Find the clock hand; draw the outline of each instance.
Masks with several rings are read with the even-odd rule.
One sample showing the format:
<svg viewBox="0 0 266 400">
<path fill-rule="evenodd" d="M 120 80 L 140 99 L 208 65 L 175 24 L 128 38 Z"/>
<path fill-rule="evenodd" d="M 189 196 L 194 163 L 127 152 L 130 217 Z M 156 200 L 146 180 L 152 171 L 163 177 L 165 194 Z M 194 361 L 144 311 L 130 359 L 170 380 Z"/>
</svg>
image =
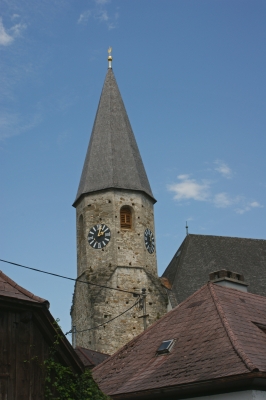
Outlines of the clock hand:
<svg viewBox="0 0 266 400">
<path fill-rule="evenodd" d="M 102 235 L 101 232 L 102 226 L 100 225 L 98 232 L 98 236 L 97 234 L 98 237 Z"/>
</svg>

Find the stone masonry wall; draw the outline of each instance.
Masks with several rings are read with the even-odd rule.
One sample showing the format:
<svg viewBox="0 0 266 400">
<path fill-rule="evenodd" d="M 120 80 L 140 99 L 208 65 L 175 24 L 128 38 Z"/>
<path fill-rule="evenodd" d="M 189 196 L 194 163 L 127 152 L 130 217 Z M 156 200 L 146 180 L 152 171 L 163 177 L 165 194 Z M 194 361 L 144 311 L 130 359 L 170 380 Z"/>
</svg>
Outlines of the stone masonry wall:
<svg viewBox="0 0 266 400">
<path fill-rule="evenodd" d="M 77 345 L 105 353 L 112 354 L 117 350 L 143 331 L 143 310 L 136 306 L 115 320 L 108 323 L 108 321 L 126 310 L 136 303 L 139 299 L 131 294 L 104 289 L 88 288 L 84 288 L 85 284 L 77 283 L 77 289 L 75 292 L 74 305 L 72 317 L 77 329 Z M 166 312 L 167 302 L 167 298 L 164 290 L 158 278 L 153 280 L 148 276 L 143 268 L 131 267 L 117 267 L 115 271 L 106 285 L 115 288 L 122 288 L 127 290 L 141 293 L 141 289 L 145 287 L 147 291 L 146 303 L 147 323 L 148 326 L 154 322 Z M 85 329 L 91 328 L 104 323 L 107 324 L 97 329 L 80 332 Z M 85 273 L 81 280 L 83 280 L 86 274 Z"/>
<path fill-rule="evenodd" d="M 78 276 L 88 268 L 94 274 L 96 269 L 109 267 L 110 263 L 115 265 L 144 266 L 152 273 L 157 274 L 156 249 L 153 254 L 149 254 L 144 245 L 144 232 L 146 228 L 151 229 L 155 236 L 154 222 L 153 205 L 150 199 L 145 195 L 139 192 L 119 191 L 108 190 L 108 191 L 91 194 L 84 197 L 77 206 L 77 238 L 78 258 L 77 262 L 78 268 Z M 104 223 L 111 229 L 111 238 L 110 242 L 104 249 L 96 250 L 89 246 L 87 239 L 89 231 L 94 225 L 100 223 Z M 133 212 L 133 230 L 121 230 L 120 225 L 120 208 L 125 205 L 130 206 Z M 81 263 L 82 247 L 88 264 Z M 80 228 L 79 221 L 82 216 L 83 220 L 83 229 Z M 84 233 L 82 239 L 80 237 L 80 232 Z M 85 246 L 81 245 L 85 242 Z"/>
<path fill-rule="evenodd" d="M 149 316 L 148 321 L 149 325 L 166 312 L 166 302 L 165 293 L 158 279 L 157 272 L 156 249 L 152 255 L 147 251 L 144 242 L 144 232 L 147 227 L 155 234 L 153 208 L 153 203 L 144 193 L 121 190 L 107 190 L 83 196 L 77 207 L 77 255 L 78 277 L 83 280 L 103 285 L 140 292 L 144 286 L 147 290 L 147 312 Z M 136 302 L 137 298 L 132 295 L 77 283 L 76 285 L 72 310 L 72 324 L 76 325 L 77 331 L 90 328 L 103 323 L 124 311 Z M 143 318 L 138 318 L 143 312 L 134 308 L 121 317 L 99 329 L 87 331 L 77 334 L 77 345 L 87 347 L 107 353 L 112 353 L 143 330 Z M 107 246 L 102 249 L 92 249 L 87 240 L 88 234 L 91 228 L 98 223 L 103 223 L 111 229 L 111 239 Z M 124 206 L 128 206 L 132 209 L 133 225 L 131 230 L 124 230 L 120 228 L 120 209 Z"/>
</svg>

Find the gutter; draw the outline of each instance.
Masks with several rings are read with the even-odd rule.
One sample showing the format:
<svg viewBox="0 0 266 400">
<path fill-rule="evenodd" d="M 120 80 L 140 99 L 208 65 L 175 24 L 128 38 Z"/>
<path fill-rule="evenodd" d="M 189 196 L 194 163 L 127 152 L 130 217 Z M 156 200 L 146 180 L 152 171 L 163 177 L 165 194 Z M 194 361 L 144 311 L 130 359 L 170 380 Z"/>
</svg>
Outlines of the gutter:
<svg viewBox="0 0 266 400">
<path fill-rule="evenodd" d="M 188 397 L 198 397 L 206 395 L 210 396 L 211 395 L 248 390 L 266 390 L 266 372 L 252 372 L 250 373 L 209 380 L 207 381 L 193 383 L 160 388 L 156 388 L 148 390 L 126 393 L 117 393 L 113 394 L 109 393 L 107 394 L 114 400 L 146 400 L 161 399 L 173 400 L 184 399 Z"/>
</svg>

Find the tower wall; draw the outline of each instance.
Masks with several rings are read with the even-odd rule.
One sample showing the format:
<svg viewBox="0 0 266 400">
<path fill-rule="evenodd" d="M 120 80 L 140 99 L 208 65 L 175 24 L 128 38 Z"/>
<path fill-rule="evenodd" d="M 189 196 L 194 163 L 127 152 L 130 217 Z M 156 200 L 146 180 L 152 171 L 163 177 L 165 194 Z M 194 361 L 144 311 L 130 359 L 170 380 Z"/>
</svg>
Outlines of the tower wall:
<svg viewBox="0 0 266 400">
<path fill-rule="evenodd" d="M 155 236 L 153 205 L 155 201 L 128 116 L 110 63 L 106 76 L 98 107 L 74 205 L 77 213 L 77 254 L 78 278 L 85 282 L 140 293 L 144 286 L 147 290 L 147 301 L 148 325 L 166 312 L 166 300 L 164 291 L 158 279 L 157 273 L 156 250 L 152 252 L 153 240 L 150 230 Z M 142 311 L 134 308 L 108 324 L 105 323 L 136 303 L 137 298 L 128 293 L 102 288 L 77 281 L 71 311 L 72 323 L 77 329 L 77 344 L 103 352 L 112 353 L 143 330 Z M 145 247 L 144 232 L 148 230 L 145 238 L 146 242 Z M 98 329 L 91 329 L 102 324 Z"/>
<path fill-rule="evenodd" d="M 148 326 L 166 312 L 166 305 L 167 301 L 164 290 L 160 283 L 157 274 L 156 250 L 151 254 L 147 251 L 144 241 L 144 232 L 147 227 L 155 234 L 153 207 L 153 203 L 148 196 L 142 193 L 125 190 L 108 190 L 85 195 L 77 204 L 77 253 L 78 279 L 118 289 L 141 293 L 143 287 L 147 288 L 147 320 Z M 74 295 L 72 310 L 72 324 L 76 326 L 77 332 L 76 343 L 80 346 L 111 354 L 138 334 L 143 331 L 143 311 L 135 307 L 117 319 L 95 330 L 91 328 L 104 323 L 118 315 L 133 305 L 138 299 L 131 294 L 97 287 L 77 282 Z M 102 249 L 93 249 L 89 244 L 87 238 L 92 227 L 99 223 L 107 225 L 111 231 L 111 239 L 107 246 Z M 128 205 L 132 211 L 132 230 L 121 229 L 120 222 L 120 208 Z"/>
<path fill-rule="evenodd" d="M 106 269 L 115 266 L 140 266 L 145 268 L 150 273 L 157 275 L 156 247 L 153 254 L 149 254 L 145 247 L 144 240 L 144 232 L 147 227 L 155 234 L 153 207 L 152 201 L 144 194 L 140 192 L 136 192 L 121 190 L 110 190 L 86 195 L 85 195 L 79 203 L 76 209 L 77 221 L 77 253 L 78 277 L 87 269 L 91 277 L 100 273 L 102 268 Z M 87 239 L 90 230 L 95 224 L 105 224 L 111 229 L 111 239 L 109 244 L 103 249 L 93 249 L 89 244 Z M 120 209 L 124 206 L 130 206 L 132 210 L 133 225 L 131 230 L 123 230 L 120 226 Z M 83 228 L 81 228 L 80 223 L 81 218 L 83 222 Z"/>
<path fill-rule="evenodd" d="M 105 289 L 96 288 L 82 283 L 76 284 L 72 310 L 72 322 L 76 327 L 77 331 L 76 340 L 77 345 L 105 353 L 112 354 L 144 330 L 143 310 L 137 305 L 121 316 L 108 323 L 108 321 L 114 318 L 135 304 L 139 300 L 131 294 Z M 152 276 L 148 276 L 144 268 L 130 267 L 117 267 L 111 276 L 107 281 L 101 279 L 101 284 L 115 288 L 122 288 L 141 292 L 138 288 L 146 287 L 147 291 L 146 306 L 147 304 L 147 327 L 166 313 L 167 301 L 163 288 L 161 287 L 159 279 Z M 89 280 L 86 271 L 82 276 L 82 280 Z M 103 324 L 105 324 L 95 329 L 90 329 Z"/>
</svg>

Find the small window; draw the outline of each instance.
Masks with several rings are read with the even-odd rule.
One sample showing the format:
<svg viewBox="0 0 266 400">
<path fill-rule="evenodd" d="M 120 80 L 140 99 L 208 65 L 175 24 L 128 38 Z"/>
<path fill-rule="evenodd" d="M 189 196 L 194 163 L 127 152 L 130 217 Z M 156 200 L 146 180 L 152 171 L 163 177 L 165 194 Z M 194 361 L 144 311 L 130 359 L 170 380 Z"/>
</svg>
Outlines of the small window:
<svg viewBox="0 0 266 400">
<path fill-rule="evenodd" d="M 174 343 L 174 339 L 169 340 L 163 341 L 157 351 L 157 354 L 165 354 L 169 353 Z"/>
<path fill-rule="evenodd" d="M 120 221 L 121 229 L 132 229 L 132 215 L 131 211 L 129 207 L 122 207 L 120 211 Z"/>
<path fill-rule="evenodd" d="M 253 322 L 256 326 L 266 334 L 266 325 L 257 323 L 255 322 Z"/>
<path fill-rule="evenodd" d="M 176 258 L 179 257 L 179 256 L 181 253 L 180 249 L 176 254 L 175 256 Z"/>
</svg>

